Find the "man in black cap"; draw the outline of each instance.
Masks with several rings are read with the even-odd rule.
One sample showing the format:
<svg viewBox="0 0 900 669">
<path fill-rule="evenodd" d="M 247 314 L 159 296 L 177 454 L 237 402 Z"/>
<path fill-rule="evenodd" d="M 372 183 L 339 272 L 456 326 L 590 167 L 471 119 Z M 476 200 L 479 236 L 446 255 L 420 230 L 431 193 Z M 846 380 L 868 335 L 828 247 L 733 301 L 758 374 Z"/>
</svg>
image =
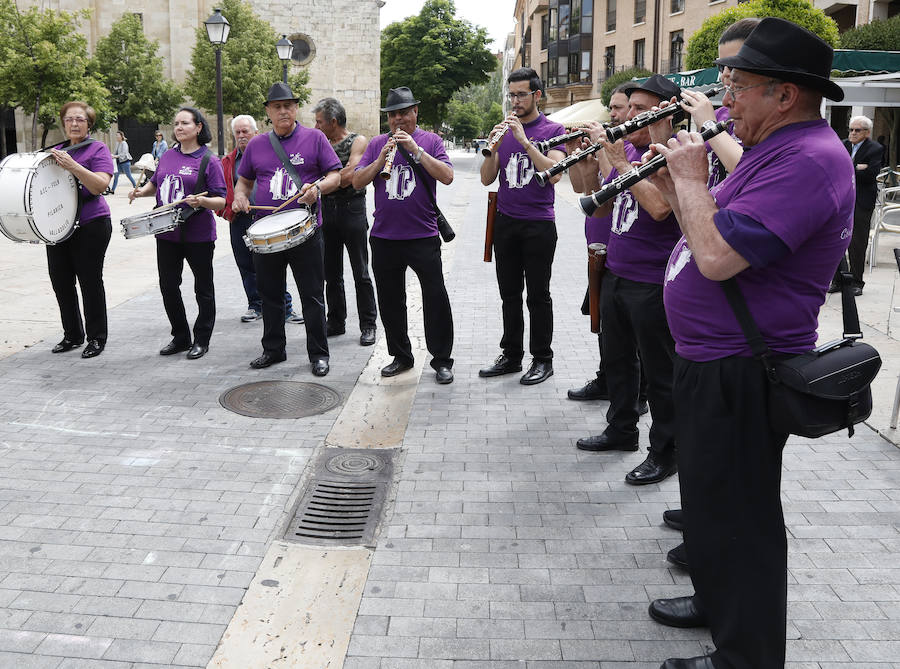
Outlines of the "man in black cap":
<svg viewBox="0 0 900 669">
<path fill-rule="evenodd" d="M 709 626 L 717 649 L 710 656 L 666 660 L 662 669 L 776 669 L 784 667 L 787 587 L 787 542 L 780 496 L 781 454 L 788 434 L 774 432 L 769 420 L 767 376 L 762 361 L 754 358 L 731 304 L 743 302 L 771 352 L 792 355 L 813 349 L 816 341 L 817 314 L 835 270 L 848 245 L 854 204 L 853 165 L 839 139 L 819 113 L 823 95 L 839 102 L 844 94 L 829 78 L 833 51 L 822 39 L 787 20 L 765 17 L 734 56 L 716 61 L 731 72 L 725 98 L 737 137 L 748 148 L 729 177 L 707 191 L 708 163 L 701 135 L 684 132 L 653 149 L 667 157 L 667 168 L 652 178 L 676 212 L 683 235 L 673 251 L 666 271 L 665 306 L 677 353 L 674 379 L 679 467 L 685 543 L 695 595 L 651 602 L 649 613 L 657 622 L 676 627 Z M 725 280 L 734 294 L 726 299 Z"/>
<path fill-rule="evenodd" d="M 284 213 L 306 207 L 312 209 L 311 216 L 316 217 L 318 197 L 339 188 L 341 163 L 324 134 L 320 130 L 306 128 L 297 123 L 298 100 L 287 85 L 279 82 L 270 87 L 265 104 L 266 112 L 274 127 L 271 132 L 253 137 L 247 145 L 238 170 L 239 179 L 234 188 L 233 211 L 250 212 L 249 195 L 254 192 L 256 206 L 281 207 Z M 327 343 L 324 290 L 323 240 L 319 229 L 322 219 L 314 220 L 316 230 L 305 241 L 274 253 L 254 253 L 258 292 L 262 298 L 264 330 L 262 339 L 263 353 L 249 364 L 257 370 L 286 360 L 285 313 L 284 289 L 287 265 L 291 268 L 299 288 L 307 338 L 307 348 L 312 374 L 325 377 L 329 370 L 329 352 Z M 304 214 L 298 211 L 297 218 L 285 222 L 285 228 L 294 227 Z"/>
<path fill-rule="evenodd" d="M 607 378 L 610 404 L 607 414 L 607 426 L 602 434 L 577 440 L 577 448 L 589 451 L 638 451 L 638 437 L 640 366 L 642 362 L 647 382 L 647 396 L 651 412 L 650 445 L 646 459 L 626 475 L 626 482 L 633 485 L 656 483 L 676 473 L 672 379 L 674 344 L 666 322 L 662 299 L 662 287 L 666 262 L 680 234 L 672 209 L 652 183 L 642 181 L 618 194 L 616 198 L 595 212 L 597 218 L 612 214 L 612 223 L 601 295 L 603 368 Z M 603 141 L 605 157 L 613 165 L 606 182 L 631 169 L 631 162 L 638 160 L 650 144 L 650 128 L 646 127 L 628 135 L 628 142 L 609 143 L 599 125 L 592 130 L 592 141 Z M 629 99 L 629 119 L 679 95 L 681 89 L 661 75 L 654 75 L 641 85 L 632 84 L 623 89 Z M 671 117 L 658 122 L 671 135 Z"/>
<path fill-rule="evenodd" d="M 362 189 L 375 180 L 375 214 L 370 236 L 373 272 L 377 289 L 379 309 L 392 362 L 381 370 L 382 376 L 391 377 L 412 368 L 414 359 L 408 334 L 405 279 L 407 267 L 417 274 L 422 290 L 426 347 L 432 355 L 431 365 L 439 385 L 453 382 L 452 364 L 453 324 L 451 308 L 443 277 L 439 233 L 434 203 L 437 181 L 449 185 L 453 179 L 453 169 L 440 136 L 417 127 L 418 102 L 408 87 L 400 87 L 389 91 L 383 112 L 387 112 L 391 133 L 377 136 L 370 141 L 354 173 L 353 188 Z M 388 178 L 376 178 L 380 174 Z"/>
</svg>

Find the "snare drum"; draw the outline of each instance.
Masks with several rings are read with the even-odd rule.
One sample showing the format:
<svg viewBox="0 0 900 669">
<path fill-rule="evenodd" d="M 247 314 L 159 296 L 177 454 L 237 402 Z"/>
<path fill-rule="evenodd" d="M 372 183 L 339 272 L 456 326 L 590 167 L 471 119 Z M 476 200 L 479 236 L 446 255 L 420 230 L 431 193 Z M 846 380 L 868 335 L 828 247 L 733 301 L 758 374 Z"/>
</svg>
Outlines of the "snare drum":
<svg viewBox="0 0 900 669">
<path fill-rule="evenodd" d="M 301 207 L 280 212 L 263 217 L 258 220 L 249 227 L 244 237 L 247 247 L 253 252 L 266 254 L 280 252 L 303 243 L 315 233 L 317 220 L 309 208 Z"/>
<path fill-rule="evenodd" d="M 74 232 L 78 214 L 78 182 L 72 174 L 58 165 L 50 152 L 13 153 L 0 162 L 0 232 L 11 240 L 19 242 L 54 244 L 64 241 Z"/>
<path fill-rule="evenodd" d="M 169 207 L 171 208 L 153 210 L 122 219 L 120 223 L 125 238 L 129 239 L 166 232 L 175 229 L 181 222 L 180 209 Z"/>
</svg>

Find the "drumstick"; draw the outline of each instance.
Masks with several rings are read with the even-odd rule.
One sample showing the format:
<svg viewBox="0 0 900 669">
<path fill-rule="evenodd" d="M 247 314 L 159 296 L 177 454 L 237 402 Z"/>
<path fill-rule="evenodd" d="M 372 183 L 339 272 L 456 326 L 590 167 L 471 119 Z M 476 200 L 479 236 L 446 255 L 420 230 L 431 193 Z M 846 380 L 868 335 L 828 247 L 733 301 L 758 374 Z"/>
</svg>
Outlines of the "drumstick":
<svg viewBox="0 0 900 669">
<path fill-rule="evenodd" d="M 208 191 L 204 191 L 204 192 L 196 194 L 192 194 L 188 196 L 167 204 L 165 205 L 161 205 L 156 211 L 165 210 L 174 207 L 180 204 L 185 202 L 189 197 L 194 196 L 200 197 L 201 196 L 206 196 L 208 193 Z"/>
<path fill-rule="evenodd" d="M 277 209 L 277 207 L 271 206 L 254 205 L 250 205 L 249 208 L 251 210 L 264 210 L 273 211 Z"/>
<path fill-rule="evenodd" d="M 292 197 L 284 202 L 279 206 L 275 208 L 273 213 L 277 213 L 286 206 L 301 197 L 304 194 L 299 192 Z M 321 177 L 311 184 L 318 186 L 321 193 L 321 189 L 318 184 L 323 181 L 325 177 Z"/>
</svg>

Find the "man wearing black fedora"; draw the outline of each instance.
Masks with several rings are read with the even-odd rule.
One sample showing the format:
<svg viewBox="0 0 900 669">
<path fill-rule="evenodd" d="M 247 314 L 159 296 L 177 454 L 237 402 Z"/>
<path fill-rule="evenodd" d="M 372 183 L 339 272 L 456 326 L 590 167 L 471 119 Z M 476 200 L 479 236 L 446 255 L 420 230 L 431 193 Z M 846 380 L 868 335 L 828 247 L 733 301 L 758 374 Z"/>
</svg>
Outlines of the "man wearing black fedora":
<svg viewBox="0 0 900 669">
<path fill-rule="evenodd" d="M 317 201 L 320 196 L 339 188 L 341 163 L 324 134 L 320 130 L 307 128 L 297 123 L 298 99 L 286 84 L 278 82 L 269 89 L 265 106 L 266 113 L 273 125 L 273 131 L 253 137 L 247 145 L 238 170 L 239 179 L 234 188 L 233 211 L 250 212 L 249 195 L 254 193 L 256 207 L 283 207 L 282 212 L 306 207 L 311 208 L 313 217 L 318 215 Z M 252 368 L 261 369 L 286 360 L 285 311 L 284 290 L 287 266 L 290 266 L 299 288 L 307 340 L 307 353 L 314 376 L 325 376 L 329 371 L 329 351 L 327 342 L 324 291 L 323 241 L 318 217 L 314 233 L 303 242 L 274 253 L 254 253 L 258 290 L 263 302 L 263 353 L 249 364 Z"/>
<path fill-rule="evenodd" d="M 734 56 L 716 60 L 732 77 L 723 100 L 734 122 L 734 133 L 748 148 L 729 177 L 707 191 L 708 164 L 703 139 L 696 133 L 679 132 L 677 137 L 651 148 L 667 157 L 667 167 L 652 178 L 677 214 L 683 236 L 673 251 L 666 271 L 664 295 L 667 318 L 676 344 L 674 395 L 685 544 L 695 595 L 651 602 L 649 613 L 657 622 L 678 628 L 709 626 L 716 649 L 711 655 L 665 661 L 662 669 L 779 669 L 785 664 L 787 580 L 787 543 L 780 493 L 782 451 L 788 435 L 774 431 L 769 421 L 767 377 L 762 361 L 754 357 L 732 305 L 743 301 L 769 349 L 779 355 L 810 351 L 816 343 L 817 315 L 832 276 L 849 243 L 854 204 L 853 169 L 849 155 L 820 113 L 823 96 L 839 102 L 844 92 L 829 80 L 833 51 L 825 41 L 787 20 L 765 17 Z"/>
<path fill-rule="evenodd" d="M 437 181 L 449 186 L 453 179 L 453 169 L 440 136 L 417 127 L 418 102 L 408 87 L 400 87 L 389 91 L 383 111 L 387 113 L 391 133 L 373 137 L 354 172 L 353 187 L 361 190 L 374 181 L 375 195 L 374 221 L 370 234 L 372 266 L 377 292 L 379 310 L 384 328 L 388 351 L 394 360 L 380 371 L 383 377 L 391 377 L 412 368 L 414 359 L 408 333 L 405 278 L 407 268 L 412 269 L 421 284 L 426 345 L 432 356 L 431 364 L 440 385 L 453 382 L 452 366 L 453 324 L 451 308 L 443 277 L 439 232 L 434 202 Z M 386 178 L 375 178 L 382 173 Z"/>
<path fill-rule="evenodd" d="M 600 301 L 602 328 L 603 368 L 607 378 L 610 404 L 607 414 L 607 426 L 601 434 L 580 439 L 575 443 L 578 449 L 589 451 L 638 451 L 641 366 L 647 383 L 647 397 L 652 417 L 647 458 L 625 476 L 629 485 L 645 485 L 659 482 L 676 473 L 675 444 L 675 419 L 671 385 L 674 344 L 666 322 L 662 296 L 665 267 L 671 251 L 680 236 L 679 228 L 671 207 L 651 183 L 643 181 L 619 193 L 615 198 L 595 212 L 594 217 L 613 215 Z M 612 166 L 605 183 L 632 169 L 631 162 L 638 160 L 650 144 L 650 127 L 628 134 L 627 141 L 607 142 L 602 126 L 592 128 L 592 140 L 604 142 L 604 155 Z M 622 90 L 628 97 L 630 119 L 680 94 L 680 88 L 663 76 L 654 75 L 641 84 L 631 83 Z M 671 117 L 654 123 L 654 132 L 671 135 Z"/>
</svg>

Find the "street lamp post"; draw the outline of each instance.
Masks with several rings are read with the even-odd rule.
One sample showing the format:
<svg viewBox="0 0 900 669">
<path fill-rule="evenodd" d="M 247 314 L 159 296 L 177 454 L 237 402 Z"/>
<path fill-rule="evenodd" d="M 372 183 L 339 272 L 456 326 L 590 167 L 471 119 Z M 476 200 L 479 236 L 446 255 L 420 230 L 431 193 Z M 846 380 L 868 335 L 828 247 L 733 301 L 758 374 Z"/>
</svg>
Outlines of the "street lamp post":
<svg viewBox="0 0 900 669">
<path fill-rule="evenodd" d="M 221 9 L 215 7 L 214 12 L 204 23 L 210 43 L 215 47 L 216 66 L 217 125 L 217 132 L 218 154 L 220 158 L 224 155 L 224 122 L 221 69 L 221 48 L 227 41 L 230 30 L 230 25 L 226 18 L 221 14 Z"/>
<path fill-rule="evenodd" d="M 276 42 L 276 50 L 279 58 L 282 62 L 283 66 L 283 81 L 286 85 L 288 82 L 288 65 L 291 59 L 293 49 L 293 45 L 286 37 L 286 35 L 282 35 L 282 38 Z"/>
</svg>

